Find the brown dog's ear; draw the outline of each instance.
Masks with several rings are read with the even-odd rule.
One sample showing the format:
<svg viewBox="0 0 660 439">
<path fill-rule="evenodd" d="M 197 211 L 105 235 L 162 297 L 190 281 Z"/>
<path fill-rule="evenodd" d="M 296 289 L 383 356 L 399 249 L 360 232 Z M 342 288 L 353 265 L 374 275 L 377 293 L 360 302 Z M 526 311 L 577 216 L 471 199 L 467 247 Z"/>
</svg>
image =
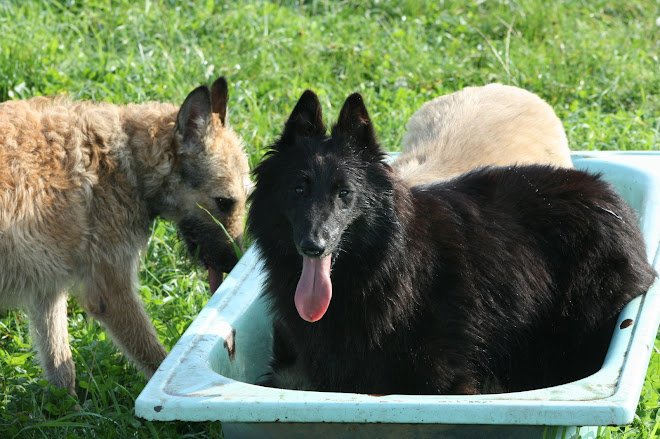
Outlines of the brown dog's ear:
<svg viewBox="0 0 660 439">
<path fill-rule="evenodd" d="M 180 135 L 182 143 L 182 152 L 194 154 L 201 152 L 204 148 L 204 140 L 212 128 L 211 119 L 211 113 L 212 109 L 210 92 L 207 86 L 200 86 L 194 90 L 187 96 L 178 113 L 175 127 L 175 131 Z"/>
<path fill-rule="evenodd" d="M 359 93 L 352 93 L 346 100 L 340 112 L 337 124 L 333 128 L 332 135 L 338 139 L 342 145 L 348 146 L 367 159 L 372 158 L 376 159 L 382 157 L 382 151 L 377 141 L 372 123 L 362 97 Z"/>
<path fill-rule="evenodd" d="M 324 135 L 326 132 L 326 128 L 322 120 L 322 109 L 317 95 L 312 90 L 306 90 L 302 95 L 293 110 L 286 123 L 280 140 L 277 144 L 282 147 L 294 142 L 296 138 L 303 137 L 308 137 Z"/>
<path fill-rule="evenodd" d="M 228 97 L 228 87 L 226 79 L 223 77 L 219 77 L 213 84 L 211 88 L 211 93 L 212 111 L 219 116 L 220 119 L 223 126 L 226 126 L 226 117 Z"/>
</svg>

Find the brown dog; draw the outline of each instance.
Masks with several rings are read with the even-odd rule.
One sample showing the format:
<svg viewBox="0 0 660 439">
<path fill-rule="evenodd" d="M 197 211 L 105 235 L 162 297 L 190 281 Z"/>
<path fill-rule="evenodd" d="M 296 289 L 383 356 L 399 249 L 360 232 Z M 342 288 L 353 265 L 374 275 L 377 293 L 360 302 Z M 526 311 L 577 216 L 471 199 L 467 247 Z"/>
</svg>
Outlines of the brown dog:
<svg viewBox="0 0 660 439">
<path fill-rule="evenodd" d="M 226 124 L 227 82 L 220 77 L 211 87 L 201 86 L 190 93 L 181 107 L 160 103 L 120 106 L 42 97 L 0 104 L 0 308 L 24 307 L 28 312 L 32 334 L 46 375 L 52 384 L 75 391 L 75 371 L 68 340 L 66 307 L 67 291 L 73 291 L 86 311 L 104 324 L 123 351 L 150 378 L 166 354 L 136 292 L 140 250 L 146 246 L 152 221 L 158 216 L 176 222 L 191 254 L 209 269 L 209 281 L 214 292 L 223 272 L 228 272 L 238 260 L 227 234 L 240 243 L 243 228 L 248 162 L 239 138 Z M 209 213 L 224 224 L 226 235 Z"/>
<path fill-rule="evenodd" d="M 503 166 L 517 164 L 546 164 L 562 167 L 572 167 L 566 135 L 561 122 L 550 105 L 537 95 L 521 88 L 499 84 L 490 84 L 482 87 L 468 87 L 456 92 L 436 98 L 424 104 L 410 119 L 406 126 L 407 130 L 402 141 L 402 153 L 394 160 L 394 166 L 407 184 L 412 186 L 439 180 L 445 180 L 478 167 L 488 165 Z"/>
</svg>

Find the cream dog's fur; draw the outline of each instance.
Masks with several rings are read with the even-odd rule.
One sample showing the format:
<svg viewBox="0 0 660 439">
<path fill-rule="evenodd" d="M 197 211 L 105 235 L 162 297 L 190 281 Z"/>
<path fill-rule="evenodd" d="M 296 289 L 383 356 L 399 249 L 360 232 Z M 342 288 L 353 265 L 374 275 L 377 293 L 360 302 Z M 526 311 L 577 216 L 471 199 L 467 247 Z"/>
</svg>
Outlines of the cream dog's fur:
<svg viewBox="0 0 660 439">
<path fill-rule="evenodd" d="M 539 163 L 565 167 L 572 167 L 566 134 L 560 121 L 551 107 L 537 95 L 517 87 L 495 84 L 479 87 L 469 87 L 450 94 L 438 97 L 424 104 L 411 118 L 407 124 L 402 143 L 402 153 L 394 161 L 394 166 L 409 186 L 447 179 L 480 166 L 491 165 L 502 166 L 506 165 Z"/>
</svg>

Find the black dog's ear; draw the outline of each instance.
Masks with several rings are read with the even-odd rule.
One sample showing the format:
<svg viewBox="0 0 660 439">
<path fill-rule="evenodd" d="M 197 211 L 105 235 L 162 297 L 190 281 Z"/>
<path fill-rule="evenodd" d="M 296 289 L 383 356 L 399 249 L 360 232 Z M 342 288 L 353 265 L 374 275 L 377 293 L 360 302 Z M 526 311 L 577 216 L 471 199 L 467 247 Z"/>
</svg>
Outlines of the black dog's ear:
<svg viewBox="0 0 660 439">
<path fill-rule="evenodd" d="M 211 88 L 211 93 L 212 111 L 219 116 L 220 119 L 223 126 L 226 126 L 226 117 L 228 97 L 228 85 L 226 79 L 223 77 L 219 77 L 213 84 Z"/>
<path fill-rule="evenodd" d="M 322 108 L 317 96 L 312 90 L 306 90 L 302 95 L 293 110 L 286 123 L 279 144 L 283 146 L 293 142 L 296 137 L 309 137 L 323 135 L 326 133 L 326 128 L 322 120 Z"/>
<path fill-rule="evenodd" d="M 375 135 L 374 129 L 363 99 L 359 93 L 352 93 L 346 100 L 340 112 L 337 124 L 333 129 L 333 137 L 337 137 L 342 143 L 352 148 L 366 158 L 380 158 L 382 154 Z M 364 156 L 365 152 L 368 156 Z"/>
<path fill-rule="evenodd" d="M 204 150 L 204 141 L 212 128 L 211 119 L 211 113 L 212 109 L 210 92 L 207 86 L 200 86 L 194 90 L 187 96 L 178 113 L 175 126 L 175 132 L 181 137 L 181 152 L 191 154 L 196 154 Z"/>
</svg>

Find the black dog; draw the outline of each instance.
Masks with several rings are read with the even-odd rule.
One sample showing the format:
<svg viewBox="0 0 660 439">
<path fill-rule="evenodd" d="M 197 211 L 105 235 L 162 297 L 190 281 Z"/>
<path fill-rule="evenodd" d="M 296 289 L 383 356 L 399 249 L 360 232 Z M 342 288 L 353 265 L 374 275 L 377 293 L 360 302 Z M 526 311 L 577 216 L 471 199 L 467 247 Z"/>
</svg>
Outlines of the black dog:
<svg viewBox="0 0 660 439">
<path fill-rule="evenodd" d="M 326 134 L 319 102 L 314 92 L 305 91 L 292 113 L 280 138 L 254 172 L 257 180 L 247 225 L 263 257 L 267 273 L 265 294 L 271 300 L 275 324 L 272 372 L 264 384 L 295 389 L 370 393 L 455 394 L 532 389 L 568 382 L 587 376 L 600 368 L 620 310 L 629 301 L 647 290 L 656 275 L 645 258 L 645 247 L 632 209 L 600 178 L 577 170 L 535 166 L 479 169 L 444 183 L 407 188 L 386 162 L 360 94 L 353 94 L 346 100 L 330 138 Z"/>
</svg>

